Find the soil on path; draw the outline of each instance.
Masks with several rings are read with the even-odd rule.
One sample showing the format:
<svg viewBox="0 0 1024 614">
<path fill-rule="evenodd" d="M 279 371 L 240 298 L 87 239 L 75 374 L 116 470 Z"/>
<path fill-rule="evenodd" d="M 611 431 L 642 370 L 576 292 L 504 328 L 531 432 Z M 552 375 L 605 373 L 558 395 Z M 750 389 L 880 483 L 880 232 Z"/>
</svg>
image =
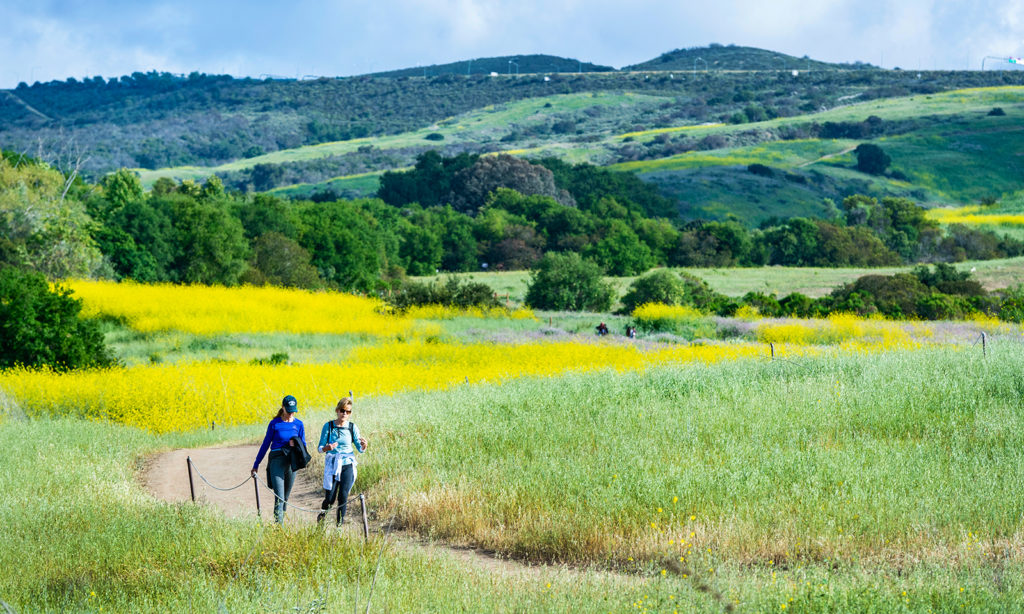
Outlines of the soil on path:
<svg viewBox="0 0 1024 614">
<path fill-rule="evenodd" d="M 250 474 L 250 469 L 260 446 L 250 445 L 175 450 L 157 455 L 147 459 L 141 480 L 154 497 L 169 502 L 182 502 L 191 500 L 187 460 L 190 456 L 194 467 L 192 478 L 197 502 L 215 506 L 230 517 L 256 517 L 256 494 Z M 309 478 L 305 471 L 298 473 L 290 496 L 286 522 L 315 523 L 315 514 L 292 508 L 292 504 L 311 510 L 319 510 L 323 495 L 320 482 Z M 257 475 L 260 485 L 260 502 L 263 516 L 271 518 L 273 513 L 274 493 L 266 487 L 265 459 Z M 241 487 L 225 492 L 213 489 L 209 484 L 221 488 Z"/>
<path fill-rule="evenodd" d="M 170 502 L 191 501 L 187 461 L 190 456 L 193 463 L 193 482 L 197 503 L 214 506 L 233 518 L 256 518 L 256 499 L 250 469 L 258 451 L 259 445 L 246 444 L 231 446 L 175 450 L 154 455 L 146 460 L 140 478 L 146 488 L 155 498 Z M 430 555 L 441 554 L 452 556 L 474 567 L 501 574 L 532 574 L 547 578 L 563 574 L 578 574 L 578 570 L 560 566 L 537 566 L 497 557 L 492 553 L 480 549 L 427 542 L 410 533 L 392 532 L 393 543 L 400 548 L 415 548 Z M 289 501 L 286 524 L 315 524 L 315 514 L 295 509 L 293 505 L 312 510 L 319 510 L 323 497 L 321 474 L 314 475 L 308 470 L 298 472 Z M 274 494 L 266 485 L 265 459 L 257 475 L 260 481 L 260 500 L 263 519 L 272 519 Z M 342 530 L 358 535 L 362 532 L 360 511 L 357 502 L 349 504 L 348 519 Z M 369 523 L 370 533 L 381 533 L 384 524 L 369 510 L 371 517 Z M 210 487 L 202 477 L 218 488 L 241 487 L 225 492 Z M 333 509 L 327 519 L 333 520 Z"/>
</svg>

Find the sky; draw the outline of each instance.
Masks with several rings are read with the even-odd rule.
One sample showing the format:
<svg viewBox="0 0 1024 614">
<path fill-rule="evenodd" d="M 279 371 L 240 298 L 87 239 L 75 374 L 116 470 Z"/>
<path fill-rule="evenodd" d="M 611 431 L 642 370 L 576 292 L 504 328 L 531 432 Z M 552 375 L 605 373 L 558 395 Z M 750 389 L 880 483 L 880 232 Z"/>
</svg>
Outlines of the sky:
<svg viewBox="0 0 1024 614">
<path fill-rule="evenodd" d="M 716 3 L 681 0 L 248 0 L 0 0 L 0 88 L 12 88 L 19 83 L 158 71 L 262 77 L 344 76 L 494 56 L 550 54 L 618 68 L 652 59 L 667 51 L 716 43 L 758 47 L 830 62 L 866 62 L 884 67 L 921 70 L 981 68 L 984 57 L 1024 57 L 1024 0 L 720 0 Z"/>
</svg>

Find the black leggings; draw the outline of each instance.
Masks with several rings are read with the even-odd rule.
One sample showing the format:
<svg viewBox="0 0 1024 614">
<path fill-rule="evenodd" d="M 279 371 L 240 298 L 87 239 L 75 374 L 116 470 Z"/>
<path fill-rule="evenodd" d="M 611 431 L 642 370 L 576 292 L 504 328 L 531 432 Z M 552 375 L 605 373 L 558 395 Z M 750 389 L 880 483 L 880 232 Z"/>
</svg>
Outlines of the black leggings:
<svg viewBox="0 0 1024 614">
<path fill-rule="evenodd" d="M 352 464 L 348 464 L 343 466 L 339 477 L 334 480 L 332 489 L 328 490 L 325 489 L 325 497 L 321 506 L 322 510 L 328 510 L 333 503 L 338 500 L 337 515 L 337 523 L 342 523 L 346 513 L 348 496 L 354 481 L 354 473 Z"/>
</svg>

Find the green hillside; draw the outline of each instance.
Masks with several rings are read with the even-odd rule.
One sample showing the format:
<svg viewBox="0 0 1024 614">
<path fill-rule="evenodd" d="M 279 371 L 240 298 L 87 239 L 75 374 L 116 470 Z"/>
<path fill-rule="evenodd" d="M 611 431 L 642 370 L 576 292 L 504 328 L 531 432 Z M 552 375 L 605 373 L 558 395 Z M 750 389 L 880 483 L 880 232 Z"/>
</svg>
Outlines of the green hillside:
<svg viewBox="0 0 1024 614">
<path fill-rule="evenodd" d="M 928 95 L 961 88 L 1023 84 L 1024 75 L 1012 72 L 980 71 L 908 73 L 903 71 L 818 69 L 793 75 L 777 68 L 757 68 L 750 72 L 724 68 L 740 47 L 712 47 L 697 51 L 714 67 L 702 72 L 578 72 L 586 66 L 580 62 L 541 55 L 486 59 L 487 75 L 476 73 L 469 61 L 453 63 L 452 73 L 422 76 L 423 68 L 410 69 L 416 76 L 368 76 L 306 80 L 234 78 L 196 73 L 187 76 L 153 72 L 106 79 L 101 77 L 21 85 L 0 95 L 0 145 L 9 150 L 57 155 L 71 143 L 86 154 L 81 170 L 92 179 L 121 167 L 153 169 L 194 166 L 206 169 L 239 162 L 279 164 L 278 160 L 260 161 L 261 156 L 327 143 L 348 142 L 429 131 L 449 119 L 491 107 L 561 95 L 638 95 L 633 101 L 614 108 L 563 110 L 541 122 L 512 125 L 493 142 L 471 143 L 478 153 L 497 149 L 532 150 L 537 147 L 601 142 L 610 134 L 640 133 L 658 137 L 649 131 L 717 123 L 752 123 L 775 118 L 791 119 L 856 102 L 914 95 Z M 257 182 L 251 189 L 265 189 L 405 166 L 426 148 L 440 148 L 448 156 L 461 152 L 448 141 L 414 141 L 398 160 L 374 155 L 357 145 L 329 163 L 307 163 L 304 168 L 287 168 L 279 181 Z M 626 152 L 597 162 L 619 162 L 637 158 Z M 767 65 L 787 63 L 778 53 L 754 50 L 773 59 Z M 646 157 L 664 157 L 665 152 L 647 152 Z"/>
<path fill-rule="evenodd" d="M 852 65 L 831 64 L 814 60 L 807 57 L 800 58 L 777 52 L 742 46 L 713 44 L 709 47 L 705 47 L 675 50 L 648 61 L 622 68 L 625 70 L 637 71 L 646 70 L 662 70 L 685 71 L 692 70 L 757 71 L 772 70 L 825 70 L 874 68 L 870 65 L 859 63 Z"/>
</svg>

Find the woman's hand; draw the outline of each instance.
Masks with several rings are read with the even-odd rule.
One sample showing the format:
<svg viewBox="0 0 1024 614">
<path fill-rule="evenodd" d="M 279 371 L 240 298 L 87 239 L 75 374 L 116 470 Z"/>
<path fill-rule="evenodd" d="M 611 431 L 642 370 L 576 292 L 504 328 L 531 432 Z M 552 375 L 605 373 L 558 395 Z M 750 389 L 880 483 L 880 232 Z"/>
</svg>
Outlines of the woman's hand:
<svg viewBox="0 0 1024 614">
<path fill-rule="evenodd" d="M 255 468 L 254 467 L 251 471 L 251 477 L 255 477 L 257 473 L 257 469 Z"/>
<path fill-rule="evenodd" d="M 358 440 L 361 448 L 366 451 L 368 443 L 366 439 L 362 437 L 361 436 Z"/>
<path fill-rule="evenodd" d="M 336 449 L 338 446 L 338 442 L 333 442 L 335 443 L 330 443 L 324 446 L 324 447 L 326 451 L 330 451 Z"/>
</svg>

